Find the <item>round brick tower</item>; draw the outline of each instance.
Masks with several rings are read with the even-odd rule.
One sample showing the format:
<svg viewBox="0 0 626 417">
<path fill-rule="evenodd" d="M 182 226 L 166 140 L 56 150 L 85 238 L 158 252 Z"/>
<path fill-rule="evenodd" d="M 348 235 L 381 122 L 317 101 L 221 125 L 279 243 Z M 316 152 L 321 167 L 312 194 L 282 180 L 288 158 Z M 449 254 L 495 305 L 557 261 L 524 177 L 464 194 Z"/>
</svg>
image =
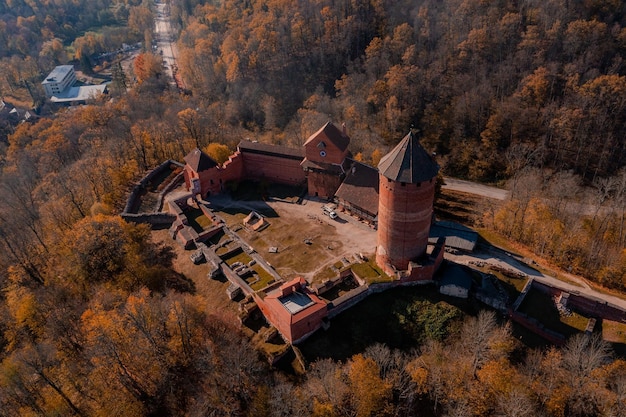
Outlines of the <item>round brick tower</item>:
<svg viewBox="0 0 626 417">
<path fill-rule="evenodd" d="M 415 260 L 424 254 L 427 246 L 433 208 L 436 177 L 439 167 L 419 143 L 418 138 L 410 132 L 393 150 L 382 158 L 378 166 L 379 174 L 379 200 L 376 263 L 388 273 L 390 272 L 389 264 L 398 270 L 407 270 L 409 262 Z"/>
</svg>

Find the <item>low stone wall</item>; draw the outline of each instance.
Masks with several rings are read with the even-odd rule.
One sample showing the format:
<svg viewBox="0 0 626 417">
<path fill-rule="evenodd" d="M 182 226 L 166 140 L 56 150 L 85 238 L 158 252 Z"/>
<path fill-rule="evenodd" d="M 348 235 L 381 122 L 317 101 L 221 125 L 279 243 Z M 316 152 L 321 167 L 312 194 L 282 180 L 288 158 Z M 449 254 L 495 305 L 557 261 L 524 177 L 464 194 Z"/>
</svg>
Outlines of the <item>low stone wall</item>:
<svg viewBox="0 0 626 417">
<path fill-rule="evenodd" d="M 594 297 L 582 295 L 576 291 L 567 291 L 557 287 L 553 287 L 543 283 L 534 280 L 531 287 L 553 296 L 559 296 L 563 291 L 570 294 L 567 304 L 568 308 L 575 310 L 586 316 L 598 318 L 602 318 L 617 321 L 626 322 L 626 310 L 600 299 Z"/>
<path fill-rule="evenodd" d="M 145 189 L 148 182 L 152 181 L 152 179 L 166 169 L 173 165 L 183 168 L 185 166 L 177 161 L 167 160 L 146 174 L 134 187 L 128 198 L 122 214 L 131 214 L 135 212 L 138 204 L 138 200 L 141 194 Z M 161 208 L 163 200 L 163 196 L 173 188 L 176 182 L 181 180 L 182 176 L 182 172 L 174 178 L 175 179 L 170 182 L 159 195 L 159 201 L 157 204 L 158 208 L 156 208 L 154 212 L 158 212 Z M 171 186 L 172 188 L 167 188 Z"/>
<path fill-rule="evenodd" d="M 602 318 L 614 321 L 626 322 L 626 311 L 605 301 L 593 298 L 582 296 L 571 292 L 568 302 L 568 308 L 579 311 L 586 316 L 598 318 Z"/>
<path fill-rule="evenodd" d="M 154 211 L 157 212 L 161 211 L 163 207 L 165 196 L 178 186 L 184 181 L 184 172 L 180 172 L 182 173 L 177 174 L 175 178 L 167 185 L 159 195 L 157 203 L 156 203 Z"/>
<path fill-rule="evenodd" d="M 176 220 L 176 216 L 172 214 L 168 213 L 142 213 L 138 214 L 128 213 L 122 213 L 121 216 L 125 221 L 131 222 L 139 224 L 149 224 L 153 226 L 169 226 Z"/>
<path fill-rule="evenodd" d="M 566 339 L 564 335 L 546 328 L 544 325 L 537 320 L 519 312 L 511 311 L 510 314 L 510 319 L 535 333 L 556 345 L 563 345 Z"/>
<path fill-rule="evenodd" d="M 361 286 L 352 290 L 332 301 L 328 303 L 328 318 L 331 319 L 335 317 L 342 312 L 352 307 L 366 298 L 370 295 L 369 288 L 366 286 Z"/>
</svg>

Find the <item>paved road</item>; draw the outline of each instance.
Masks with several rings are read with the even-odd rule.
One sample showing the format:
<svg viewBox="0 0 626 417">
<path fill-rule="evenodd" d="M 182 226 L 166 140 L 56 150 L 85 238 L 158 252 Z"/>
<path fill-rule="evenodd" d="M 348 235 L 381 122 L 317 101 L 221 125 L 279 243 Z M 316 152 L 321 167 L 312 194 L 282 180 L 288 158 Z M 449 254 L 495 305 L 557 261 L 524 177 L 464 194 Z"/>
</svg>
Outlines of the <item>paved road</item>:
<svg viewBox="0 0 626 417">
<path fill-rule="evenodd" d="M 170 22 L 170 5 L 163 0 L 157 0 L 155 3 L 157 15 L 155 19 L 155 38 L 157 45 L 157 52 L 162 54 L 165 69 L 169 76 L 173 85 L 175 86 L 173 69 L 177 66 L 176 60 L 178 55 L 178 52 L 175 43 L 173 43 L 173 34 Z"/>
<path fill-rule="evenodd" d="M 509 191 L 490 186 L 468 181 L 456 179 L 449 177 L 444 177 L 444 184 L 441 188 L 456 191 L 464 192 L 489 198 L 500 200 L 506 200 L 509 195 Z"/>
</svg>

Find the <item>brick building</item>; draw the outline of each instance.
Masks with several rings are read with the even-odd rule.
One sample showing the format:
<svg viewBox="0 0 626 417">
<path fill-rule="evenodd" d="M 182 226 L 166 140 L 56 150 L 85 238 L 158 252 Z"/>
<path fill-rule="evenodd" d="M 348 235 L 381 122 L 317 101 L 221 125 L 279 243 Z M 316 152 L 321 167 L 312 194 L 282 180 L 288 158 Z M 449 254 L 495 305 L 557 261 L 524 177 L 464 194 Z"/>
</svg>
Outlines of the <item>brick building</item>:
<svg viewBox="0 0 626 417">
<path fill-rule="evenodd" d="M 309 137 L 304 145 L 305 153 L 305 157 L 301 164 L 307 175 L 308 195 L 325 198 L 332 198 L 344 179 L 346 168 L 346 159 L 349 155 L 348 147 L 350 140 L 344 128 L 340 130 L 329 121 L 320 129 Z"/>
<path fill-rule="evenodd" d="M 296 343 L 302 340 L 320 328 L 328 313 L 327 304 L 314 293 L 308 289 L 306 280 L 300 277 L 284 283 L 275 289 L 268 291 L 265 297 L 256 296 L 255 301 L 267 320 L 275 327 L 285 339 L 292 343 Z"/>
<path fill-rule="evenodd" d="M 433 210 L 435 182 L 439 167 L 421 145 L 413 133 L 407 134 L 393 150 L 383 157 L 376 168 L 351 159 L 348 148 L 350 140 L 344 129 L 339 129 L 330 122 L 309 137 L 302 148 L 298 149 L 243 140 L 226 163 L 220 165 L 197 148 L 185 157 L 185 181 L 188 191 L 203 196 L 221 192 L 228 181 L 251 179 L 295 185 L 307 185 L 309 195 L 329 199 L 334 198 L 341 210 L 361 218 L 377 228 L 376 262 L 393 280 L 392 285 L 408 285 L 416 281 L 430 281 L 443 259 L 443 239 L 429 255 L 427 249 Z M 264 296 L 253 294 L 256 302 L 268 321 L 274 325 L 287 341 L 295 344 L 320 328 L 328 313 L 328 305 L 308 288 L 303 277 L 264 290 Z"/>
<path fill-rule="evenodd" d="M 379 176 L 378 224 L 376 262 L 388 274 L 409 269 L 409 264 L 425 256 L 432 218 L 436 177 L 439 167 L 419 143 L 418 138 L 412 133 L 408 133 L 393 150 L 382 158 L 378 166 Z"/>
</svg>

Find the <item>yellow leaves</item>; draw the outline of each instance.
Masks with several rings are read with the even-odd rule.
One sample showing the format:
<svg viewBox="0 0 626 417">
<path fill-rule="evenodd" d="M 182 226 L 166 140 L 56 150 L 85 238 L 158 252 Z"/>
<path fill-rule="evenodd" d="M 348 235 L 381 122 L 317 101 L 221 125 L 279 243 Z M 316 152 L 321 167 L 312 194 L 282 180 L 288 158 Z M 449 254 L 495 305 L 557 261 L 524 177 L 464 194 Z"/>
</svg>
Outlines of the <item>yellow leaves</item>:
<svg viewBox="0 0 626 417">
<path fill-rule="evenodd" d="M 208 145 L 205 149 L 206 154 L 208 155 L 219 164 L 226 162 L 232 153 L 228 146 L 215 142 Z"/>
<path fill-rule="evenodd" d="M 428 383 L 429 373 L 420 360 L 416 359 L 407 365 L 407 370 L 412 380 L 416 385 L 416 392 L 421 395 L 428 392 Z"/>
<path fill-rule="evenodd" d="M 354 356 L 348 373 L 350 384 L 352 388 L 356 405 L 356 413 L 357 417 L 361 417 L 374 416 L 383 411 L 391 398 L 391 384 L 380 377 L 378 365 L 371 359 L 359 354 Z"/>
<path fill-rule="evenodd" d="M 226 80 L 229 82 L 236 82 L 241 76 L 240 63 L 240 59 L 236 52 L 232 52 L 232 53 L 225 57 L 224 61 L 225 61 L 227 66 L 226 69 Z"/>
<path fill-rule="evenodd" d="M 533 74 L 526 76 L 521 82 L 522 88 L 517 94 L 523 101 L 529 105 L 542 105 L 548 98 L 549 86 L 550 88 L 549 71 L 544 67 L 540 67 L 535 70 Z"/>
<path fill-rule="evenodd" d="M 477 375 L 481 383 L 485 384 L 494 395 L 506 395 L 516 389 L 520 389 L 520 385 L 517 371 L 513 368 L 507 359 L 503 358 L 486 362 L 481 369 L 477 371 Z"/>
<path fill-rule="evenodd" d="M 134 72 L 139 84 L 146 80 L 150 78 L 155 77 L 161 72 L 162 66 L 160 58 L 150 53 L 142 53 L 137 56 L 133 64 Z"/>
<path fill-rule="evenodd" d="M 370 158 L 372 166 L 376 167 L 380 161 L 380 160 L 382 157 L 382 152 L 377 148 L 372 151 Z"/>
<path fill-rule="evenodd" d="M 10 285 L 5 292 L 6 306 L 13 319 L 15 324 L 6 331 L 5 336 L 10 343 L 17 342 L 19 338 L 17 334 L 24 331 L 34 335 L 40 335 L 44 330 L 44 325 L 45 319 L 41 313 L 38 302 L 34 294 L 28 288 L 18 285 Z"/>
<path fill-rule="evenodd" d="M 334 417 L 338 415 L 335 413 L 333 405 L 329 403 L 324 403 L 320 402 L 317 398 L 313 398 L 313 408 L 312 417 Z"/>
<path fill-rule="evenodd" d="M 564 417 L 567 400 L 570 394 L 570 389 L 565 386 L 561 386 L 553 391 L 551 396 L 547 400 L 545 404 L 546 409 L 552 416 L 559 417 Z"/>
</svg>

